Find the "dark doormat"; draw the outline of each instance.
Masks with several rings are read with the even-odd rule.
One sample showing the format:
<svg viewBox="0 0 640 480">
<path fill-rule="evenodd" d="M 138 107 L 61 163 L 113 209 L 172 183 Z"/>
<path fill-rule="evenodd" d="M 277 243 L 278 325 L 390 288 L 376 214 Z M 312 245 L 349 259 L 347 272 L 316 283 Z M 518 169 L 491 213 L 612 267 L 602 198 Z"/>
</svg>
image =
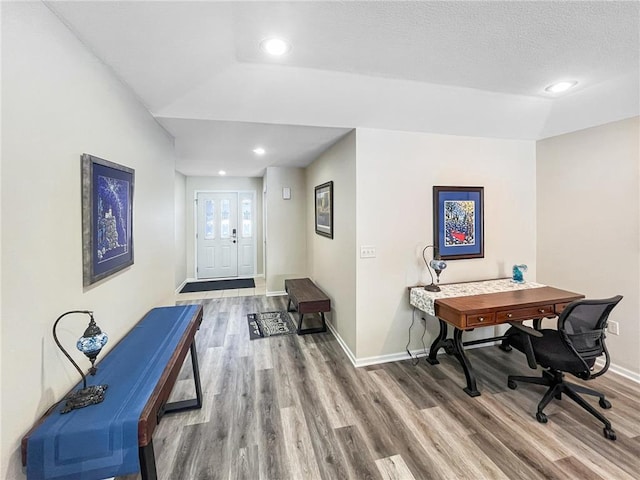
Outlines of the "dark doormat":
<svg viewBox="0 0 640 480">
<path fill-rule="evenodd" d="M 254 288 L 255 284 L 254 279 L 250 278 L 251 279 L 238 279 L 222 280 L 198 282 L 189 282 L 181 289 L 180 293 L 184 293 L 219 290 L 249 288 Z"/>
<path fill-rule="evenodd" d="M 250 338 L 252 340 L 272 336 L 293 334 L 297 333 L 297 328 L 291 318 L 290 314 L 285 311 L 277 311 L 273 312 L 264 312 L 256 314 L 254 313 L 247 315 Z"/>
</svg>

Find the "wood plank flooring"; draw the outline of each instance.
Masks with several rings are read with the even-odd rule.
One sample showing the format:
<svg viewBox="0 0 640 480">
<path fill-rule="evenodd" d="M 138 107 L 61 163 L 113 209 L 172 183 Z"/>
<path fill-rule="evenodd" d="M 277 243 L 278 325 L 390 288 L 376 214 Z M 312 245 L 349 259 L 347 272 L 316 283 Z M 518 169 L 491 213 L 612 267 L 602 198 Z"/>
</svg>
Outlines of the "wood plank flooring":
<svg viewBox="0 0 640 480">
<path fill-rule="evenodd" d="M 471 350 L 469 356 L 476 369 L 481 396 L 471 399 L 462 390 L 464 375 L 455 360 L 443 354 L 440 366 L 430 366 L 422 359 L 416 366 L 410 360 L 355 369 L 330 332 L 304 336 L 291 335 L 249 341 L 246 314 L 286 309 L 286 297 L 253 296 L 192 301 L 204 305 L 204 319 L 197 337 L 200 371 L 205 401 L 202 410 L 165 416 L 153 435 L 158 473 L 161 480 L 250 479 L 278 480 L 345 479 L 407 480 L 436 479 L 634 479 L 640 477 L 640 386 L 611 372 L 587 384 L 605 393 L 614 406 L 604 414 L 610 419 L 619 439 L 613 443 L 602 436 L 602 425 L 570 400 L 554 401 L 545 410 L 549 417 L 548 424 L 539 424 L 533 416 L 545 387 L 522 385 L 514 392 L 505 387 L 508 374 L 534 375 L 519 352 L 506 353 L 493 346 Z M 194 396 L 190 361 L 186 362 L 172 395 L 172 401 Z M 120 479 L 133 480 L 140 476 L 132 475 Z"/>
</svg>

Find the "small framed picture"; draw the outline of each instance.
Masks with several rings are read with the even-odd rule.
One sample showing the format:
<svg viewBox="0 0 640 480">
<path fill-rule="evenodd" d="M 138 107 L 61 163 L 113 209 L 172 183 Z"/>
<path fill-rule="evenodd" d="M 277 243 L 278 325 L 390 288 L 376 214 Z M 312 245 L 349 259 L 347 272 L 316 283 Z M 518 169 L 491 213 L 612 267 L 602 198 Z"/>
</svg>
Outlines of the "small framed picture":
<svg viewBox="0 0 640 480">
<path fill-rule="evenodd" d="M 328 182 L 315 187 L 315 232 L 320 235 L 330 238 L 333 238 L 333 181 Z"/>
<path fill-rule="evenodd" d="M 480 258 L 484 257 L 483 187 L 433 186 L 433 198 L 434 244 L 440 257 L 445 260 Z"/>
<path fill-rule="evenodd" d="M 82 178 L 82 216 L 83 250 L 83 285 L 88 286 L 105 278 L 133 264 L 133 212 L 134 170 L 124 166 L 84 153 L 81 158 Z"/>
</svg>

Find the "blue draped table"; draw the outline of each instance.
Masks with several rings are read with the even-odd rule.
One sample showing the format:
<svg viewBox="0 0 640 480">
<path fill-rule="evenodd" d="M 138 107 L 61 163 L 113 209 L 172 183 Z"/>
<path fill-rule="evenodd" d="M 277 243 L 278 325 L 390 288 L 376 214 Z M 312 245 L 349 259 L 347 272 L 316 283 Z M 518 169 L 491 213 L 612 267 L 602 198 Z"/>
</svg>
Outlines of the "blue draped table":
<svg viewBox="0 0 640 480">
<path fill-rule="evenodd" d="M 156 478 L 151 435 L 162 414 L 173 409 L 166 402 L 188 350 L 191 349 L 197 400 L 178 402 L 175 411 L 201 407 L 201 394 L 194 337 L 202 319 L 202 307 L 197 305 L 154 308 L 99 362 L 97 375 L 87 378 L 89 384 L 108 384 L 104 402 L 60 415 L 64 402 L 58 404 L 43 417 L 42 422 L 29 432 L 23 441 L 23 464 L 26 456 L 27 480 L 92 480 L 131 474 L 142 470 L 144 478 Z M 82 387 L 80 383 L 74 390 Z"/>
</svg>

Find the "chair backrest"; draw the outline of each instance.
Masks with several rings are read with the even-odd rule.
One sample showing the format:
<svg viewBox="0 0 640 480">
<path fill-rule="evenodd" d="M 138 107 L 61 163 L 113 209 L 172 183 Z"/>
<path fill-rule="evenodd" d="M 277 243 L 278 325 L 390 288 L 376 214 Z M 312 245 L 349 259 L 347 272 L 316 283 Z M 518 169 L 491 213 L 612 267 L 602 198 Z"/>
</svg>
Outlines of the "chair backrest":
<svg viewBox="0 0 640 480">
<path fill-rule="evenodd" d="M 558 330 L 567 346 L 582 359 L 589 368 L 593 366 L 595 359 L 603 354 L 607 354 L 607 366 L 597 374 L 602 374 L 608 367 L 609 359 L 604 341 L 607 322 L 610 313 L 623 297 L 619 295 L 611 298 L 598 300 L 579 300 L 568 305 L 558 318 Z"/>
</svg>

